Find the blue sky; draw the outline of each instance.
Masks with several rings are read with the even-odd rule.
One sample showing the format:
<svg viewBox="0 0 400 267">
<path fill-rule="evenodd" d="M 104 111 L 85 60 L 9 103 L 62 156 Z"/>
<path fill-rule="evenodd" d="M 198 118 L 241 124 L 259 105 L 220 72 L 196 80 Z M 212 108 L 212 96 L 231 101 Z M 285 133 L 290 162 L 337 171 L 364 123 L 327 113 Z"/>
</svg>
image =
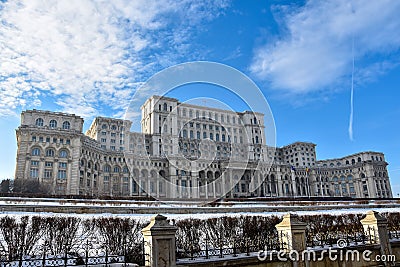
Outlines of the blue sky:
<svg viewBox="0 0 400 267">
<path fill-rule="evenodd" d="M 400 111 L 399 101 L 400 65 L 400 1 L 342 1 L 338 0 L 316 1 L 174 1 L 170 0 L 162 1 L 91 1 L 87 0 L 53 1 L 0 1 L 0 125 L 1 129 L 0 178 L 11 178 L 14 172 L 16 147 L 15 130 L 19 124 L 19 115 L 22 110 L 34 108 L 75 113 L 85 118 L 85 128 L 94 116 L 122 117 L 136 89 L 151 76 L 165 68 L 184 62 L 199 60 L 214 61 L 232 66 L 247 75 L 259 86 L 269 103 L 275 118 L 277 145 L 282 146 L 295 141 L 309 141 L 317 144 L 317 157 L 321 159 L 339 157 L 365 150 L 385 152 L 394 193 L 400 193 L 400 142 L 398 138 Z M 175 96 L 184 100 L 196 95 L 196 86 L 188 86 L 175 92 Z M 354 79 L 354 106 L 352 138 L 349 129 L 352 74 Z M 209 97 L 224 97 L 223 91 L 209 89 Z M 231 101 L 230 105 L 239 111 L 243 108 L 242 103 Z"/>
</svg>

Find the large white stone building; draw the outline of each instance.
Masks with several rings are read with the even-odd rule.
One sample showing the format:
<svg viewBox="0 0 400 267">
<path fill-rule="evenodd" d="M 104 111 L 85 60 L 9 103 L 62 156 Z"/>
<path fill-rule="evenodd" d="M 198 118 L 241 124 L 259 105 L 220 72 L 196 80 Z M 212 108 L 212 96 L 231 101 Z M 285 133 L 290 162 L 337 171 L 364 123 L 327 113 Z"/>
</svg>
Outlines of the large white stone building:
<svg viewBox="0 0 400 267">
<path fill-rule="evenodd" d="M 141 133 L 130 131 L 131 121 L 111 118 L 97 117 L 92 123 L 87 132 L 83 134 L 83 119 L 76 115 L 48 111 L 28 110 L 21 113 L 21 124 L 16 131 L 18 147 L 15 179 L 37 179 L 42 183 L 47 184 L 51 194 L 66 195 L 153 196 L 159 198 L 206 198 L 255 196 L 276 197 L 290 197 L 329 196 L 361 198 L 381 198 L 392 197 L 386 162 L 383 153 L 375 152 L 362 152 L 336 159 L 324 160 L 317 160 L 316 155 L 315 144 L 304 142 L 298 142 L 279 148 L 266 146 L 263 114 L 251 111 L 237 112 L 182 103 L 173 98 L 153 96 L 142 105 Z"/>
</svg>

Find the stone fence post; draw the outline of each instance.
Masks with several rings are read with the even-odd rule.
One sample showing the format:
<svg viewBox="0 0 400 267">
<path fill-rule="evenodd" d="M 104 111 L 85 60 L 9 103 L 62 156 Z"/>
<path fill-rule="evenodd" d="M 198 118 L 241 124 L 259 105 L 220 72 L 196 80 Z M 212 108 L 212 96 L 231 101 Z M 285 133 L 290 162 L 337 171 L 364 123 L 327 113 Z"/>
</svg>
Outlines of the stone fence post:
<svg viewBox="0 0 400 267">
<path fill-rule="evenodd" d="M 368 234 L 370 233 L 369 240 L 368 238 L 367 243 L 375 243 L 380 244 L 381 255 L 392 255 L 392 249 L 390 244 L 388 231 L 387 227 L 388 223 L 386 218 L 385 218 L 375 211 L 368 211 L 366 217 L 363 219 L 361 221 L 365 233 Z"/>
<path fill-rule="evenodd" d="M 144 241 L 145 266 L 150 267 L 176 267 L 176 245 L 175 234 L 177 230 L 177 227 L 170 225 L 166 217 L 161 215 L 157 215 L 151 219 L 150 224 L 142 230 Z"/>
<path fill-rule="evenodd" d="M 280 223 L 275 226 L 278 232 L 279 236 L 279 240 L 283 248 L 286 253 L 297 253 L 297 255 L 302 255 L 302 253 L 306 248 L 306 238 L 305 233 L 307 224 L 303 222 L 299 221 L 298 216 L 293 214 L 288 214 L 284 215 L 283 219 Z M 300 261 L 298 262 L 293 262 L 293 266 L 305 266 L 305 262 Z"/>
</svg>

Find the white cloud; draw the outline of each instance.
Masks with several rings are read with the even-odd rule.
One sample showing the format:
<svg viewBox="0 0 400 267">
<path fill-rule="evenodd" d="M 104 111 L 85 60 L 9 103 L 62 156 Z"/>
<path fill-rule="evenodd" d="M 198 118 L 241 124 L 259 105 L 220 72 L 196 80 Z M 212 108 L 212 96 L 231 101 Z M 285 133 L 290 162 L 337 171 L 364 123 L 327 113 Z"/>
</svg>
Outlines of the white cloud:
<svg viewBox="0 0 400 267">
<path fill-rule="evenodd" d="M 376 76 L 387 71 L 389 66 L 394 66 L 394 57 L 390 60 L 392 52 L 397 53 L 400 46 L 400 36 L 397 32 L 400 27 L 400 2 L 387 0 L 377 1 L 367 1 L 359 0 L 351 1 L 341 0 L 319 1 L 310 0 L 302 7 L 275 6 L 275 12 L 283 19 L 279 21 L 283 34 L 280 39 L 269 43 L 257 48 L 250 68 L 252 72 L 260 78 L 268 81 L 273 88 L 296 94 L 301 93 L 307 93 L 342 86 L 341 79 L 350 77 L 352 65 L 352 41 L 354 37 L 355 51 L 356 71 L 355 80 L 361 82 L 356 73 L 363 74 L 362 78 L 372 79 Z"/>
<path fill-rule="evenodd" d="M 21 108 L 39 106 L 43 95 L 49 96 L 66 112 L 72 112 L 88 117 L 111 108 L 117 113 L 126 106 L 138 83 L 146 79 L 153 72 L 177 62 L 188 56 L 189 46 L 187 42 L 191 37 L 193 27 L 200 27 L 202 23 L 219 15 L 220 10 L 227 6 L 224 2 L 172 1 L 128 0 L 104 1 L 81 0 L 55 1 L 27 0 L 0 2 L 0 115 L 9 115 Z"/>
</svg>

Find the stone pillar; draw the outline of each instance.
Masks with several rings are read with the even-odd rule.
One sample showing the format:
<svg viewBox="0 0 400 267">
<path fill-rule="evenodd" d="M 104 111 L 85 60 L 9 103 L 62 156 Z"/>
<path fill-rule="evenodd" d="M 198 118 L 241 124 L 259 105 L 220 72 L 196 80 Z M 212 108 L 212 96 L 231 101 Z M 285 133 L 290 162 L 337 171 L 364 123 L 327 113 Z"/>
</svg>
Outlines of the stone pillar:
<svg viewBox="0 0 400 267">
<path fill-rule="evenodd" d="M 299 221 L 297 215 L 292 214 L 288 214 L 284 215 L 283 219 L 280 223 L 275 226 L 278 232 L 279 237 L 279 241 L 282 245 L 281 246 L 286 253 L 295 253 L 301 256 L 303 251 L 307 249 L 306 244 L 306 238 L 305 234 L 306 228 L 306 223 Z M 293 262 L 293 266 L 305 266 L 305 262 L 300 261 L 298 262 Z"/>
<path fill-rule="evenodd" d="M 150 267 L 176 267 L 176 249 L 175 234 L 177 230 L 175 226 L 170 225 L 166 217 L 161 215 L 157 215 L 151 219 L 150 224 L 142 230 L 142 232 L 144 239 L 145 266 Z"/>
<path fill-rule="evenodd" d="M 287 213 L 289 214 L 284 215 L 283 219 L 280 223 L 275 226 L 279 234 L 280 240 L 284 245 L 283 247 L 286 251 L 295 250 L 300 252 L 306 249 L 306 239 L 305 237 L 306 223 L 302 222 L 298 220 L 298 216 L 293 214 Z"/>
<path fill-rule="evenodd" d="M 366 217 L 361 220 L 365 233 L 370 235 L 368 238 L 367 243 L 375 243 L 380 244 L 381 255 L 393 255 L 389 239 L 387 224 L 387 219 L 381 216 L 378 212 L 374 211 L 368 211 Z"/>
</svg>

